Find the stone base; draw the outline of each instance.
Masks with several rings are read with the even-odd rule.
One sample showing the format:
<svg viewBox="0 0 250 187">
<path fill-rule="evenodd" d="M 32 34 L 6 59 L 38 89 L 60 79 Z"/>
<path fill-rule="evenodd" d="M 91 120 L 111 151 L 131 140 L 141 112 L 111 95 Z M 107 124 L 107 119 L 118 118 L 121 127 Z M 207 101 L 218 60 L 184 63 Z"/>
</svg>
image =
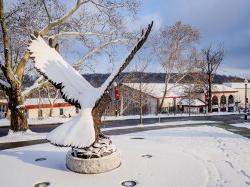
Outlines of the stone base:
<svg viewBox="0 0 250 187">
<path fill-rule="evenodd" d="M 99 158 L 85 159 L 79 158 L 72 156 L 72 151 L 69 151 L 66 156 L 66 165 L 69 170 L 79 173 L 88 174 L 96 174 L 105 172 L 110 171 L 114 169 L 119 167 L 121 164 L 120 153 L 117 151 L 107 156 Z"/>
</svg>

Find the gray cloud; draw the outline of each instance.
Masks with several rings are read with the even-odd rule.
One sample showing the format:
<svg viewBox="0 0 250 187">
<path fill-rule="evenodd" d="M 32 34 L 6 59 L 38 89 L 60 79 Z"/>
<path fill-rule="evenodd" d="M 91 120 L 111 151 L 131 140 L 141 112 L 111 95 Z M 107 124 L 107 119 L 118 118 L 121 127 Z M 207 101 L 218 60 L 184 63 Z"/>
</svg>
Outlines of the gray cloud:
<svg viewBox="0 0 250 187">
<path fill-rule="evenodd" d="M 211 43 L 221 42 L 225 45 L 226 55 L 222 68 L 226 71 L 220 71 L 229 74 L 242 74 L 242 72 L 250 71 L 250 1 L 248 0 L 176 0 L 145 0 L 142 8 L 142 12 L 141 16 L 154 13 L 159 14 L 164 24 L 169 25 L 179 20 L 192 25 L 200 29 L 202 38 L 201 39 L 201 46 L 205 47 Z"/>
</svg>

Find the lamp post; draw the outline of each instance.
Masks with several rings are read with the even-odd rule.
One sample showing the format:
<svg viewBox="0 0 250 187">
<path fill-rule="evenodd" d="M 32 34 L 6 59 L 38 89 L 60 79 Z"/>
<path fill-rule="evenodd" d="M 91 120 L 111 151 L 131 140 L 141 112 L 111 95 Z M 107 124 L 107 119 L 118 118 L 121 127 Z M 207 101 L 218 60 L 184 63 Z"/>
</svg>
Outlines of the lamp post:
<svg viewBox="0 0 250 187">
<path fill-rule="evenodd" d="M 248 101 L 247 94 L 247 88 L 248 80 L 246 79 L 244 80 L 245 86 L 245 121 L 247 121 L 247 105 Z"/>
</svg>

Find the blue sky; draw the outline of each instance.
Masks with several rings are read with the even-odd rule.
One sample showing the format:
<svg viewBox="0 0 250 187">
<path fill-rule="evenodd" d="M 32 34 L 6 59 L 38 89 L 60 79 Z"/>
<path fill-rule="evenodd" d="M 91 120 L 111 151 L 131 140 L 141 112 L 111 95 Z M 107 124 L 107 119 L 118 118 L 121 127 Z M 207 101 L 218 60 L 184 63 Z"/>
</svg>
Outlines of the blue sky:
<svg viewBox="0 0 250 187">
<path fill-rule="evenodd" d="M 139 31 L 140 26 L 148 24 L 152 19 L 155 22 L 154 29 L 158 30 L 161 25 L 172 25 L 177 21 L 181 21 L 186 24 L 190 24 L 199 29 L 201 33 L 201 37 L 199 45 L 202 47 L 206 47 L 211 43 L 223 43 L 226 51 L 224 60 L 219 70 L 219 73 L 229 75 L 235 75 L 250 78 L 250 0 L 141 0 L 141 7 L 137 16 L 137 20 L 132 22 L 131 26 Z M 65 55 L 66 59 L 72 62 L 81 56 L 74 51 L 78 46 L 73 47 L 71 44 L 72 55 Z M 160 70 L 158 63 L 152 60 L 150 68 L 150 71 L 154 72 Z M 105 68 L 105 64 L 100 64 L 95 72 L 105 72 L 110 70 L 110 68 Z M 67 4 L 68 8 L 72 6 L 74 1 L 70 1 L 62 0 Z M 9 1 L 5 0 L 6 4 L 15 2 L 17 0 Z M 124 51 L 122 50 L 121 58 L 120 61 L 123 59 Z"/>
<path fill-rule="evenodd" d="M 185 23 L 190 24 L 199 29 L 200 29 L 201 35 L 200 45 L 203 47 L 207 47 L 211 43 L 223 42 L 225 49 L 225 58 L 221 67 L 218 73 L 230 75 L 236 75 L 244 77 L 250 75 L 250 4 L 250 0 L 142 0 L 142 6 L 138 16 L 140 20 L 153 18 L 157 24 L 158 28 L 161 24 L 170 25 L 179 20 Z"/>
</svg>

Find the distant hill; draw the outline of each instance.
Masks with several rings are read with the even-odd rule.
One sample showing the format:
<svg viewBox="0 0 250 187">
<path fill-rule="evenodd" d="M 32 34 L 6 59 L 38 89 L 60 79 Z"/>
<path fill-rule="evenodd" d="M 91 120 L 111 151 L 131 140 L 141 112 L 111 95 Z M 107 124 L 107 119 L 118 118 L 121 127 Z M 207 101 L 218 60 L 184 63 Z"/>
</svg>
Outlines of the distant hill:
<svg viewBox="0 0 250 187">
<path fill-rule="evenodd" d="M 127 82 L 137 82 L 140 80 L 140 76 L 142 81 L 142 82 L 155 83 L 164 83 L 165 77 L 165 73 L 150 73 L 130 72 L 125 72 L 124 74 L 123 72 L 119 78 L 119 79 L 124 81 Z M 110 74 L 83 74 L 83 77 L 90 82 L 93 86 L 97 87 L 99 86 L 107 79 Z M 215 75 L 214 82 L 215 83 L 221 84 L 225 82 L 242 82 L 245 80 L 239 77 L 234 76 L 218 75 L 219 74 Z"/>
<path fill-rule="evenodd" d="M 135 82 L 139 82 L 139 81 L 141 77 L 142 82 L 155 83 L 164 83 L 165 78 L 165 74 L 163 73 L 149 73 L 131 72 L 123 72 L 119 78 L 118 82 L 131 82 L 131 83 Z M 83 77 L 88 81 L 95 87 L 98 87 L 107 79 L 110 74 L 83 74 Z M 224 82 L 242 82 L 245 80 L 243 79 L 235 76 L 217 75 L 216 75 L 214 79 L 214 83 L 216 83 L 220 84 Z M 35 80 L 35 78 L 33 77 L 25 76 L 24 79 L 24 83 L 25 87 L 31 86 Z M 38 96 L 38 92 L 36 92 L 31 94 L 31 97 L 36 97 Z M 40 94 L 44 97 L 46 97 L 46 93 L 42 93 L 45 91 L 43 89 Z M 4 95 L 0 93 L 0 98 L 1 96 L 3 97 Z M 174 81 L 169 81 L 172 82 Z"/>
<path fill-rule="evenodd" d="M 217 75 L 219 74 L 215 75 L 214 79 L 214 83 L 216 83 L 220 84 L 226 82 L 244 82 L 244 79 L 239 77 L 233 76 L 219 75 Z"/>
<path fill-rule="evenodd" d="M 154 83 L 164 83 L 165 75 L 164 73 L 150 73 L 130 72 L 123 72 L 119 78 L 118 82 L 122 81 L 125 82 L 139 82 L 140 78 L 143 82 Z M 88 81 L 95 87 L 99 87 L 108 77 L 111 74 L 83 74 L 83 77 Z M 241 78 L 234 76 L 219 75 L 215 75 L 214 82 L 220 84 L 224 82 L 242 82 L 245 80 Z M 36 79 L 36 78 L 31 76 L 25 75 L 24 78 L 24 87 L 28 87 L 32 85 Z M 36 91 L 29 95 L 29 97 L 38 97 L 39 95 L 38 91 Z M 42 97 L 47 97 L 45 90 L 41 90 L 40 95 Z M 5 94 L 4 93 L 0 91 L 0 98 L 5 98 Z M 0 72 L 0 78 L 4 79 L 3 74 L 2 76 Z"/>
</svg>

